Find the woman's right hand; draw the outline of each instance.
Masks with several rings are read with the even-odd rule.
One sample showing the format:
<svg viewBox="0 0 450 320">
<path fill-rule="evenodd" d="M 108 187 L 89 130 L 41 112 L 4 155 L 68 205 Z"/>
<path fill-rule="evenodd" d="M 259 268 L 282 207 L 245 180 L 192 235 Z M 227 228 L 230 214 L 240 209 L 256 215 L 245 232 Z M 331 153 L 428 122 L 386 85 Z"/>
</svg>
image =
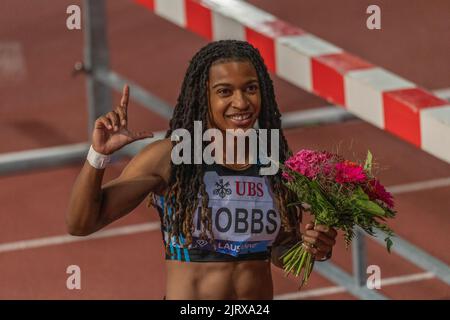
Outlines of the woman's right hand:
<svg viewBox="0 0 450 320">
<path fill-rule="evenodd" d="M 153 133 L 145 131 L 137 132 L 130 131 L 128 128 L 128 116 L 127 118 L 129 95 L 129 87 L 126 83 L 123 88 L 123 92 L 120 105 L 110 112 L 98 118 L 95 122 L 92 140 L 92 145 L 95 151 L 102 154 L 109 155 L 120 149 L 124 146 L 137 140 L 153 137 Z"/>
</svg>

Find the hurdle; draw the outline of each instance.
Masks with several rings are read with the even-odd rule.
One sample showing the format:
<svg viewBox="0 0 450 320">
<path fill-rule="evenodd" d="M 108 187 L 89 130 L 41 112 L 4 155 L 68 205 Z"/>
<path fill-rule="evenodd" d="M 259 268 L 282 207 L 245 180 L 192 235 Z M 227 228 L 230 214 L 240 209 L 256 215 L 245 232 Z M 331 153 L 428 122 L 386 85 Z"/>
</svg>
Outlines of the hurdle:
<svg viewBox="0 0 450 320">
<path fill-rule="evenodd" d="M 157 15 L 208 40 L 234 39 L 247 41 L 259 49 L 269 70 L 281 78 L 342 108 L 362 119 L 414 145 L 444 161 L 450 162 L 450 104 L 432 93 L 407 80 L 351 54 L 336 46 L 243 1 L 233 0 L 222 1 L 218 0 L 133 0 Z"/>
</svg>

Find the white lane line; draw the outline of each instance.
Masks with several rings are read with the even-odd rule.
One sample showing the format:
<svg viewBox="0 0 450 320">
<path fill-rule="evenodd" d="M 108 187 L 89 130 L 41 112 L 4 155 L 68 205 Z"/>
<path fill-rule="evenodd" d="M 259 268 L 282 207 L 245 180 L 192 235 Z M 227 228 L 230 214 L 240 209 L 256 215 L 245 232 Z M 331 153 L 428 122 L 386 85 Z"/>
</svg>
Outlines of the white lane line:
<svg viewBox="0 0 450 320">
<path fill-rule="evenodd" d="M 346 289 L 343 287 L 337 286 L 333 286 L 331 287 L 327 287 L 316 289 L 307 290 L 300 292 L 294 292 L 283 294 L 277 295 L 273 298 L 276 300 L 292 300 L 309 298 L 321 296 L 334 294 L 346 292 Z"/>
<path fill-rule="evenodd" d="M 340 293 L 346 292 L 346 288 L 339 286 L 333 286 L 297 292 L 293 292 L 284 294 L 277 295 L 273 298 L 276 300 L 290 300 L 310 298 Z M 399 284 L 410 283 L 434 278 L 434 274 L 430 272 L 422 272 L 424 273 L 419 273 L 407 275 L 393 277 L 381 279 L 381 287 Z"/>
<path fill-rule="evenodd" d="M 412 192 L 419 191 L 436 188 L 450 186 L 450 176 L 445 178 L 434 179 L 423 181 L 417 182 L 391 186 L 386 189 L 393 194 L 398 194 Z"/>
<path fill-rule="evenodd" d="M 423 272 L 425 273 L 420 273 L 402 276 L 392 277 L 384 279 L 381 279 L 381 286 L 387 286 L 391 285 L 407 283 L 425 280 L 434 278 L 434 274 L 431 272 Z"/>
<path fill-rule="evenodd" d="M 149 223 L 145 223 L 113 228 L 108 230 L 100 231 L 92 235 L 84 237 L 79 237 L 68 235 L 54 236 L 20 241 L 0 244 L 0 253 L 49 246 L 83 241 L 89 241 L 87 240 L 106 238 L 134 234 L 151 231 L 155 231 L 160 229 L 160 222 L 151 222 Z"/>
</svg>

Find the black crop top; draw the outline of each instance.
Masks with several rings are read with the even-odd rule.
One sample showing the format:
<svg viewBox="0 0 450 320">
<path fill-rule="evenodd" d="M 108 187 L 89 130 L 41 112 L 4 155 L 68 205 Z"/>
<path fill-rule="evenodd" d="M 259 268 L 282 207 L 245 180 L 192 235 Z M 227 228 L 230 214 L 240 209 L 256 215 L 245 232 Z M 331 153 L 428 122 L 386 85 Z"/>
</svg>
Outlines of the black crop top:
<svg viewBox="0 0 450 320">
<path fill-rule="evenodd" d="M 280 217 L 273 198 L 268 177 L 259 174 L 260 166 L 255 164 L 244 170 L 240 171 L 233 170 L 218 164 L 206 165 L 204 177 L 205 188 L 209 198 L 208 208 L 211 208 L 212 227 L 214 235 L 214 245 L 200 238 L 201 226 L 200 222 L 199 207 L 193 216 L 195 230 L 192 234 L 192 243 L 187 247 L 183 247 L 184 237 L 180 237 L 181 245 L 172 239 L 169 246 L 171 254 L 166 254 L 166 259 L 190 262 L 234 261 L 247 260 L 265 260 L 270 258 L 270 248 L 280 229 Z M 154 197 L 153 202 L 157 209 L 162 222 L 164 210 L 164 196 Z M 167 230 L 161 222 L 161 228 L 164 244 L 169 242 Z M 168 208 L 168 214 L 171 215 L 171 208 Z"/>
</svg>

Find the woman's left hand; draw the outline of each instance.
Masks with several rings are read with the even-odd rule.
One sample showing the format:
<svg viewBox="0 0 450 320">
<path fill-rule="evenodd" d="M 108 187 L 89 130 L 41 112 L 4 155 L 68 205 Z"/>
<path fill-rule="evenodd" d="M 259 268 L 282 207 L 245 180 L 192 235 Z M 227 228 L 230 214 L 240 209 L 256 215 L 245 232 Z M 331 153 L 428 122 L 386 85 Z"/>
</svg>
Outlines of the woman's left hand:
<svg viewBox="0 0 450 320">
<path fill-rule="evenodd" d="M 305 232 L 302 236 L 303 240 L 303 245 L 306 251 L 307 251 L 314 255 L 316 260 L 322 260 L 328 257 L 331 252 L 333 246 L 335 245 L 337 233 L 335 229 L 324 225 L 318 225 L 314 226 L 312 223 L 308 223 L 305 227 Z"/>
</svg>

